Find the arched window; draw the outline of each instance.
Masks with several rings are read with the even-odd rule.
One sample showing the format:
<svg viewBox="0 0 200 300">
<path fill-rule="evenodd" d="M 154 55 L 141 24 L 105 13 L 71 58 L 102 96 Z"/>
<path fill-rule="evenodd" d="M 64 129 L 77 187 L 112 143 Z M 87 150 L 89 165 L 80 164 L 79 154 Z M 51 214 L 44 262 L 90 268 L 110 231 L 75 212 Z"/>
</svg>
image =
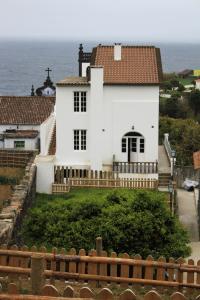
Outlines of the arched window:
<svg viewBox="0 0 200 300">
<path fill-rule="evenodd" d="M 121 149 L 122 153 L 126 153 L 129 148 L 129 151 L 137 153 L 144 153 L 145 151 L 145 140 L 142 134 L 141 134 L 137 132 L 128 132 L 122 137 L 121 144 Z"/>
</svg>

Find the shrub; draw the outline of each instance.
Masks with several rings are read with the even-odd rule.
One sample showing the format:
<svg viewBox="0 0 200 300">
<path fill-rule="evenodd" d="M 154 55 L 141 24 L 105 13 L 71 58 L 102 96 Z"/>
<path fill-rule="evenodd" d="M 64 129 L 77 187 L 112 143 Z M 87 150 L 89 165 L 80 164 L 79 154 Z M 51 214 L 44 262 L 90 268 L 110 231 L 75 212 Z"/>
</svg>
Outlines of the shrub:
<svg viewBox="0 0 200 300">
<path fill-rule="evenodd" d="M 169 139 L 172 146 L 176 150 L 177 156 L 177 164 L 184 165 L 191 165 L 193 162 L 193 152 L 200 150 L 200 125 L 193 120 L 189 119 L 182 120 L 184 119 L 176 119 L 165 117 L 160 117 L 160 124 L 159 133 L 160 143 L 162 143 L 164 133 L 169 133 Z"/>
<path fill-rule="evenodd" d="M 157 192 L 143 191 L 134 191 L 118 190 L 100 197 L 94 193 L 93 197 L 78 199 L 76 196 L 74 199 L 49 201 L 40 202 L 40 205 L 32 208 L 23 225 L 22 235 L 25 243 L 30 244 L 46 245 L 48 247 L 53 246 L 69 248 L 74 247 L 78 249 L 84 248 L 88 250 L 95 247 L 95 238 L 100 235 L 103 239 L 103 248 L 109 252 L 114 251 L 121 253 L 126 252 L 130 254 L 140 253 L 144 258 L 151 253 L 155 257 L 162 255 L 168 257 L 172 256 L 177 257 L 189 255 L 190 249 L 186 244 L 188 240 L 187 234 L 180 224 L 177 218 L 172 216 L 166 204 L 165 194 Z"/>
</svg>

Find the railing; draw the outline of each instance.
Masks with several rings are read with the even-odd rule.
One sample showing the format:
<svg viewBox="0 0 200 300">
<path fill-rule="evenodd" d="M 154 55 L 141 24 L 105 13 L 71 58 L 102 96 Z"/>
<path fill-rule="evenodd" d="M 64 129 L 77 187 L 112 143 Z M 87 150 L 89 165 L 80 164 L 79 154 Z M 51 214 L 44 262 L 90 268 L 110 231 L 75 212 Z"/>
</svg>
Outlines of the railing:
<svg viewBox="0 0 200 300">
<path fill-rule="evenodd" d="M 139 189 L 157 189 L 158 187 L 158 181 L 155 179 L 129 179 L 125 178 L 111 179 L 101 179 L 97 178 L 93 179 L 74 178 L 70 178 L 69 180 L 68 178 L 68 183 L 60 184 L 55 184 L 57 183 L 52 184 L 52 193 L 64 193 L 69 192 L 71 187 L 75 187 L 94 188 L 118 188 Z"/>
<path fill-rule="evenodd" d="M 175 164 L 176 160 L 175 156 L 175 152 L 176 151 L 172 150 L 169 140 L 169 134 L 165 133 L 167 134 L 164 134 L 164 142 L 163 142 L 168 158 L 168 159 L 170 163 L 171 170 L 171 174 L 172 178 L 174 176 Z"/>
<path fill-rule="evenodd" d="M 158 163 L 156 162 L 113 162 L 113 171 L 115 172 L 122 173 L 141 174 L 154 174 L 158 173 Z"/>
<path fill-rule="evenodd" d="M 71 249 L 67 254 L 64 248 L 59 255 L 56 248 L 52 248 L 52 253 L 48 253 L 45 247 L 40 248 L 38 253 L 36 246 L 29 249 L 25 247 L 21 251 L 15 246 L 10 250 L 5 247 L 0 249 L 0 275 L 5 277 L 8 276 L 9 281 L 13 280 L 15 273 L 19 277 L 27 278 L 31 277 L 32 279 L 41 283 L 41 278 L 50 278 L 51 281 L 56 280 L 72 280 L 80 283 L 86 282 L 92 286 L 103 286 L 114 283 L 116 287 L 125 288 L 129 285 L 134 286 L 135 284 L 143 286 L 159 286 L 167 288 L 173 287 L 180 290 L 184 287 L 200 289 L 200 261 L 195 265 L 193 260 L 189 259 L 187 263 L 181 258 L 176 261 L 171 257 L 167 263 L 165 257 L 160 257 L 156 262 L 152 256 L 148 256 L 146 260 L 143 260 L 140 255 L 136 255 L 132 258 L 126 253 L 119 256 L 113 251 L 109 257 L 106 251 L 102 250 L 99 242 L 97 240 L 97 250 L 91 250 L 87 256 L 86 252 L 83 248 L 77 254 L 75 249 Z"/>
</svg>

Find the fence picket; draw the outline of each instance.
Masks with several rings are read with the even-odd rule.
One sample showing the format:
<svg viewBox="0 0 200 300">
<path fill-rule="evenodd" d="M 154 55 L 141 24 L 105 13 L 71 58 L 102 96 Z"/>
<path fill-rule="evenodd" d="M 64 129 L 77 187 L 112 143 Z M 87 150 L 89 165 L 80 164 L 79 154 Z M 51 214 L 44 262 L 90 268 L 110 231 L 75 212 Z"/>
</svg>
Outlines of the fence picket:
<svg viewBox="0 0 200 300">
<path fill-rule="evenodd" d="M 47 296 L 58 297 L 59 295 L 59 293 L 55 286 L 51 285 L 47 284 L 49 285 L 45 285 L 42 289 L 42 294 L 43 296 Z"/>
<path fill-rule="evenodd" d="M 62 272 L 66 272 L 66 262 L 64 260 L 60 261 L 59 271 L 60 270 Z M 66 253 L 66 249 L 64 248 L 62 248 L 60 252 L 61 255 L 65 255 Z M 63 278 L 62 281 L 65 281 Z"/>
<path fill-rule="evenodd" d="M 174 281 L 176 278 L 176 270 L 171 268 L 168 268 L 167 270 L 168 280 L 170 281 Z M 170 263 L 174 264 L 175 262 L 174 258 L 170 257 L 172 258 L 169 258 L 169 263 Z"/>
<path fill-rule="evenodd" d="M 113 294 L 110 289 L 106 288 L 104 288 L 98 293 L 97 298 L 99 300 L 113 300 L 114 296 L 113 298 Z"/>
<path fill-rule="evenodd" d="M 133 292 L 132 290 L 128 289 L 124 291 L 120 294 L 119 299 L 120 300 L 136 300 L 136 296 Z"/>
<path fill-rule="evenodd" d="M 100 264 L 100 273 L 99 274 L 103 276 L 107 276 L 107 264 Z M 103 257 L 107 257 L 108 256 L 106 251 L 102 251 L 101 256 Z M 100 282 L 103 284 L 105 284 L 105 282 Z"/>
<path fill-rule="evenodd" d="M 159 294 L 155 291 L 149 291 L 146 295 L 145 293 L 144 300 L 162 300 Z"/>
<path fill-rule="evenodd" d="M 176 292 L 171 295 L 170 300 L 187 300 L 186 297 L 182 294 L 178 292 Z"/>
<path fill-rule="evenodd" d="M 197 277 L 196 281 L 198 281 L 195 283 L 200 284 L 200 273 L 197 273 Z M 200 260 L 198 260 L 197 265 L 199 268 L 200 266 Z"/>
<path fill-rule="evenodd" d="M 165 268 L 163 267 L 158 267 L 157 270 L 157 280 L 159 280 L 164 281 L 165 279 Z M 166 262 L 166 259 L 164 257 L 160 257 L 158 260 L 158 262 Z"/>
<path fill-rule="evenodd" d="M 136 278 L 141 279 L 142 277 L 142 266 L 140 265 L 134 265 L 133 268 L 133 278 Z M 137 261 L 139 261 L 143 258 L 138 254 L 136 255 L 135 255 L 133 259 Z M 140 285 L 141 284 L 134 284 L 135 287 L 136 285 L 137 289 Z"/>
<path fill-rule="evenodd" d="M 153 279 L 153 272 L 154 270 L 153 266 L 146 266 L 145 269 L 145 279 L 151 279 L 149 280 Z M 153 262 L 153 257 L 150 255 L 149 255 L 146 260 L 150 262 Z"/>
<path fill-rule="evenodd" d="M 121 272 L 120 276 L 125 278 L 129 278 L 129 265 L 125 265 L 121 264 Z M 122 283 L 121 282 L 120 287 L 125 288 L 129 287 L 128 286 L 128 283 Z M 129 257 L 130 256 L 126 253 L 125 252 L 122 256 L 122 258 L 128 259 Z"/>
<path fill-rule="evenodd" d="M 81 274 L 85 274 L 86 268 L 86 263 L 84 262 L 79 262 L 78 267 L 78 273 Z M 86 256 L 86 254 L 85 249 L 80 249 L 79 252 L 79 256 Z"/>
<path fill-rule="evenodd" d="M 92 290 L 88 287 L 82 287 L 80 290 L 80 298 L 94 298 L 95 296 L 95 295 Z"/>
<path fill-rule="evenodd" d="M 88 263 L 88 274 L 97 275 L 97 264 L 95 263 Z M 96 250 L 92 249 L 89 254 L 89 256 L 94 257 L 98 256 L 97 255 Z M 89 280 L 88 282 L 92 287 L 96 287 L 96 282 L 94 281 Z"/>
</svg>

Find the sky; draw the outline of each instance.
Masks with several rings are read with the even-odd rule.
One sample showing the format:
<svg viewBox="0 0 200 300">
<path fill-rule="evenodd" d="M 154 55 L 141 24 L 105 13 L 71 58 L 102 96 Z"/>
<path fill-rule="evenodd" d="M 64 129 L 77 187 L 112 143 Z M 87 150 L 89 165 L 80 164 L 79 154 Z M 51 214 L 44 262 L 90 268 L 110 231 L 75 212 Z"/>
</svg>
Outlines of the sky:
<svg viewBox="0 0 200 300">
<path fill-rule="evenodd" d="M 0 0 L 0 39 L 36 39 L 81 40 L 86 40 L 118 42 L 128 41 L 157 42 L 169 42 L 200 43 L 200 19 L 199 15 L 200 9 L 200 0 Z"/>
</svg>

